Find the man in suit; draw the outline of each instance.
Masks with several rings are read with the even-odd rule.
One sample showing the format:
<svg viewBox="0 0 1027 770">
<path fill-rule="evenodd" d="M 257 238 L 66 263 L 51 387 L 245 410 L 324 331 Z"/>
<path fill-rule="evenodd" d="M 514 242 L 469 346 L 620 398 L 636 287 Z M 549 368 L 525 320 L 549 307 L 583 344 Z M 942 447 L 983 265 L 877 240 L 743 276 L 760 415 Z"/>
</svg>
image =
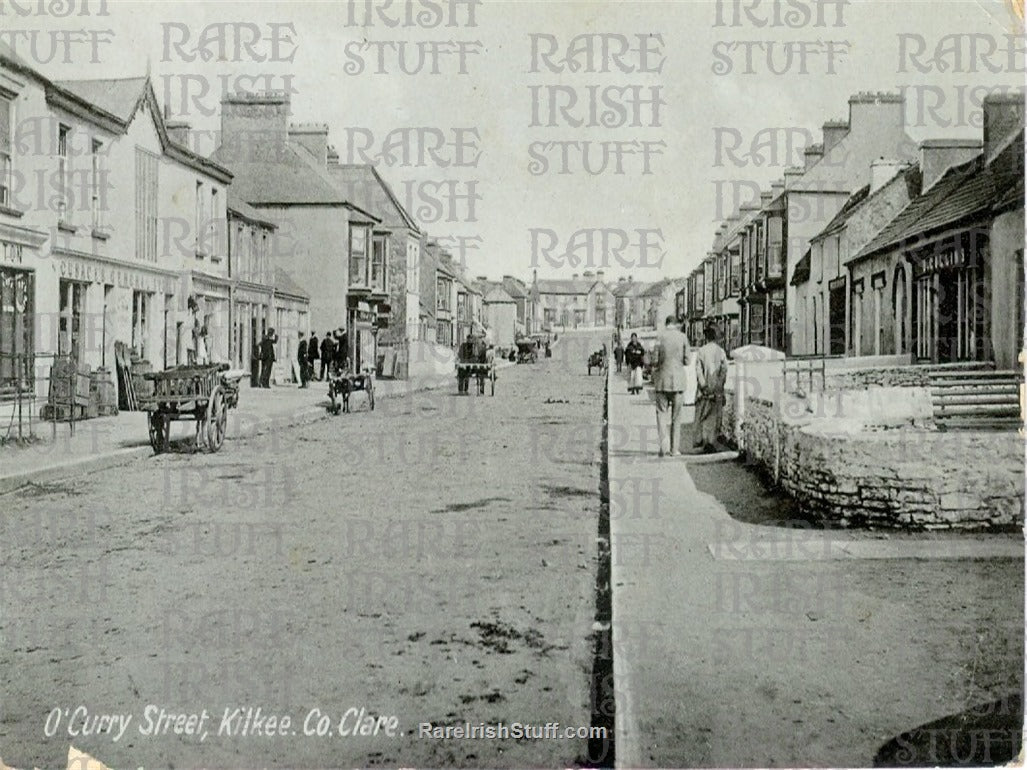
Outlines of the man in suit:
<svg viewBox="0 0 1027 770">
<path fill-rule="evenodd" d="M 312 332 L 310 338 L 308 348 L 308 380 L 318 380 L 318 362 L 320 354 L 319 343 L 316 332 Z"/>
<path fill-rule="evenodd" d="M 688 359 L 689 349 L 687 337 L 680 330 L 677 319 L 673 316 L 667 316 L 664 329 L 659 335 L 653 349 L 653 364 L 652 377 L 656 409 L 657 425 L 660 444 L 659 457 L 679 455 L 678 447 L 680 410 L 686 385 L 685 367 Z"/>
<path fill-rule="evenodd" d="M 698 350 L 696 371 L 697 377 L 696 418 L 699 428 L 699 434 L 697 445 L 701 445 L 704 453 L 713 453 L 717 451 L 716 445 L 721 429 L 723 409 L 726 400 L 725 391 L 727 372 L 727 355 L 717 342 L 717 329 L 709 325 L 705 330 L 705 344 Z"/>
<path fill-rule="evenodd" d="M 303 332 L 299 332 L 299 340 L 297 350 L 297 363 L 299 372 L 301 388 L 306 388 L 308 381 L 308 343 Z"/>
<path fill-rule="evenodd" d="M 336 342 L 331 331 L 325 333 L 320 345 L 320 356 L 321 364 L 320 379 L 325 380 L 331 375 L 334 369 L 334 361 L 336 353 Z"/>
<path fill-rule="evenodd" d="M 260 344 L 260 362 L 261 366 L 260 385 L 263 388 L 270 388 L 270 381 L 273 365 L 276 359 L 275 348 L 278 339 L 274 329 L 272 328 L 265 333 Z"/>
</svg>

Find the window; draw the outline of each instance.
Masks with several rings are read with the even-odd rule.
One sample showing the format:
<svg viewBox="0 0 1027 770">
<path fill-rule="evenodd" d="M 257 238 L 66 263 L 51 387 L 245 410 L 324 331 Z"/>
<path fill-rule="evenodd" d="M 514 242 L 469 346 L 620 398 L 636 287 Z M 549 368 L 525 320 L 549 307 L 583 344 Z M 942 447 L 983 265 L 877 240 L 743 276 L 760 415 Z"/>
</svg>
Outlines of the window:
<svg viewBox="0 0 1027 770">
<path fill-rule="evenodd" d="M 376 289 L 384 291 L 386 287 L 385 277 L 386 261 L 387 235 L 381 234 L 376 234 L 373 238 L 372 248 L 371 271 L 371 286 Z"/>
<path fill-rule="evenodd" d="M 136 254 L 138 258 L 148 261 L 157 261 L 157 208 L 158 160 L 156 156 L 140 148 L 136 148 L 135 162 L 136 188 Z"/>
<path fill-rule="evenodd" d="M 147 359 L 148 347 L 148 335 L 150 303 L 150 297 L 148 293 L 141 291 L 133 291 L 132 312 L 132 349 L 140 359 Z"/>
<path fill-rule="evenodd" d="M 57 158 L 58 162 L 57 174 L 58 202 L 58 221 L 64 223 L 70 222 L 71 208 L 68 196 L 69 186 L 69 175 L 70 169 L 68 152 L 71 127 L 59 123 L 58 132 Z"/>
<path fill-rule="evenodd" d="M 450 284 L 441 277 L 437 281 L 437 310 L 450 311 Z"/>
<path fill-rule="evenodd" d="M 0 95 L 0 205 L 7 206 L 12 205 L 11 190 L 13 146 L 12 137 L 13 114 L 12 101 Z"/>
<path fill-rule="evenodd" d="M 195 220 L 194 224 L 195 242 L 195 254 L 196 258 L 201 259 L 206 255 L 205 249 L 203 199 L 203 183 L 197 180 L 195 188 Z"/>
<path fill-rule="evenodd" d="M 21 391 L 29 390 L 33 387 L 34 375 L 32 357 L 34 353 L 33 328 L 33 308 L 34 284 L 32 272 L 0 267 L 0 396 Z"/>
<path fill-rule="evenodd" d="M 219 203 L 219 192 L 216 187 L 212 187 L 210 198 L 210 211 L 206 229 L 208 236 L 208 251 L 212 259 L 220 259 L 220 252 L 218 240 L 219 229 L 218 225 L 220 218 L 218 209 Z"/>
<path fill-rule="evenodd" d="M 75 282 L 62 279 L 59 284 L 59 320 L 58 355 L 70 355 L 73 360 L 77 362 L 81 361 L 81 328 L 84 306 L 85 284 Z"/>
<path fill-rule="evenodd" d="M 103 146 L 101 141 L 93 139 L 90 146 L 91 152 L 90 183 L 90 204 L 92 216 L 92 229 L 99 232 L 104 226 L 103 209 L 105 205 L 101 189 L 103 173 L 102 162 L 102 154 Z"/>
<path fill-rule="evenodd" d="M 367 286 L 367 227 L 363 225 L 350 225 L 350 244 L 349 281 L 351 286 Z"/>
</svg>

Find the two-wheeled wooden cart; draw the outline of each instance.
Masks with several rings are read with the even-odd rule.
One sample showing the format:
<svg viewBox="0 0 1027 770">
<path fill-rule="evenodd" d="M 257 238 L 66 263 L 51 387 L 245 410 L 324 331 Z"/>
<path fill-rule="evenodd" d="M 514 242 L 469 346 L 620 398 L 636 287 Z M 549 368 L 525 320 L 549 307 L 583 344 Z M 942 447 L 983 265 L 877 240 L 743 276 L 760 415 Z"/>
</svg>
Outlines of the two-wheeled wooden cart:
<svg viewBox="0 0 1027 770">
<path fill-rule="evenodd" d="M 154 382 L 153 395 L 138 396 L 139 406 L 148 413 L 147 419 L 150 443 L 156 454 L 167 451 L 170 444 L 170 426 L 173 421 L 194 420 L 196 424 L 196 446 L 214 453 L 220 449 L 225 439 L 227 424 L 227 410 L 238 405 L 240 379 L 243 373 L 228 375 L 229 364 L 186 365 L 143 374 L 144 379 Z"/>
<path fill-rule="evenodd" d="M 478 394 L 484 395 L 487 380 L 490 384 L 491 390 L 490 395 L 495 396 L 495 385 L 497 378 L 495 360 L 486 362 L 460 362 L 456 364 L 458 384 L 458 393 L 469 393 L 469 385 L 472 378 L 476 380 Z"/>
<path fill-rule="evenodd" d="M 350 399 L 352 392 L 365 392 L 369 409 L 373 411 L 375 407 L 374 374 L 367 370 L 362 373 L 344 373 L 331 376 L 329 380 L 329 396 L 331 403 L 329 410 L 331 414 L 337 415 L 341 412 L 350 413 Z"/>
</svg>

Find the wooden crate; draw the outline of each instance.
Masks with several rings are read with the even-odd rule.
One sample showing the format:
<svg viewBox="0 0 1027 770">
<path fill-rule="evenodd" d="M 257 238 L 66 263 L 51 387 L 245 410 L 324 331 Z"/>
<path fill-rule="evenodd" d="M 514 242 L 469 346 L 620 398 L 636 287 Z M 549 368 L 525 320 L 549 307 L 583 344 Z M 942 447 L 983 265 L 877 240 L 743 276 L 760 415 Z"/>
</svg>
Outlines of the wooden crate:
<svg viewBox="0 0 1027 770">
<path fill-rule="evenodd" d="M 73 414 L 75 420 L 81 420 L 86 419 L 86 407 L 78 404 L 73 405 L 65 404 L 48 404 L 43 405 L 41 412 L 41 419 L 45 421 L 57 420 L 58 421 L 67 421 L 71 420 Z"/>
</svg>

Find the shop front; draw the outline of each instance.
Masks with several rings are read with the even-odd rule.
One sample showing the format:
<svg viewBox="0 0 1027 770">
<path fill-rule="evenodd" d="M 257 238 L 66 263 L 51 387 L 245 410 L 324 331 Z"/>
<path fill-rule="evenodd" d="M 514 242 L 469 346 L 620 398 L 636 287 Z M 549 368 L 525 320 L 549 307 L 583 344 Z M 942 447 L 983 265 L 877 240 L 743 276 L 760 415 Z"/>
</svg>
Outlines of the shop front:
<svg viewBox="0 0 1027 770">
<path fill-rule="evenodd" d="M 0 229 L 0 403 L 17 398 L 19 394 L 33 390 L 34 370 L 33 358 L 36 351 L 35 325 L 38 302 L 37 263 L 39 247 L 45 239 L 45 235 L 30 230 L 3 225 Z"/>
<path fill-rule="evenodd" d="M 196 317 L 201 329 L 206 329 L 206 343 L 208 360 L 212 362 L 230 362 L 229 349 L 230 325 L 229 321 L 230 293 L 230 282 L 224 278 L 194 271 L 189 277 L 189 295 L 196 303 Z M 186 333 L 192 333 L 192 329 L 186 329 Z"/>
<path fill-rule="evenodd" d="M 54 260 L 57 276 L 57 292 L 51 310 L 40 316 L 38 326 L 40 348 L 62 355 L 69 355 L 80 364 L 94 369 L 102 367 L 113 373 L 115 366 L 115 342 L 124 343 L 134 356 L 157 369 L 176 364 L 177 360 L 174 332 L 177 317 L 176 302 L 180 289 L 177 273 L 141 264 L 128 264 L 114 259 L 65 251 L 54 251 Z"/>
<path fill-rule="evenodd" d="M 240 284 L 233 289 L 231 307 L 231 317 L 230 360 L 233 367 L 249 371 L 254 374 L 253 367 L 259 368 L 259 344 L 265 332 L 273 325 L 272 302 L 272 293 L 269 287 L 256 285 L 250 286 Z"/>
<path fill-rule="evenodd" d="M 963 232 L 911 254 L 914 287 L 913 322 L 915 352 L 917 359 L 934 363 L 987 360 L 990 356 L 989 325 L 990 317 L 984 266 L 988 252 L 988 236 L 982 229 Z"/>
</svg>

